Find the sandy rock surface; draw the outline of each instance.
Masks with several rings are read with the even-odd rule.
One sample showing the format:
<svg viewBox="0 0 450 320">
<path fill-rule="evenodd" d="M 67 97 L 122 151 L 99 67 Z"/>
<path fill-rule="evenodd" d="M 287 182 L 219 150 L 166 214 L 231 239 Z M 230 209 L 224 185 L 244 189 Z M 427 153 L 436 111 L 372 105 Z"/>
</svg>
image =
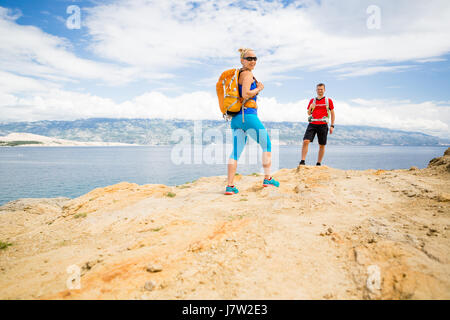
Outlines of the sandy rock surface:
<svg viewBox="0 0 450 320">
<path fill-rule="evenodd" d="M 123 182 L 109 187 L 96 189 L 76 199 L 20 199 L 0 207 L 0 241 L 13 244 L 0 251 L 0 299 L 450 299 L 450 148 L 443 157 L 433 159 L 426 169 L 346 171 L 325 167 L 304 167 L 280 170 L 273 175 L 281 183 L 280 188 L 262 188 L 262 176 L 237 176 L 236 184 L 241 193 L 231 196 L 223 195 L 226 176 L 202 178 L 193 183 L 172 187 L 161 185 L 140 185 Z"/>
</svg>

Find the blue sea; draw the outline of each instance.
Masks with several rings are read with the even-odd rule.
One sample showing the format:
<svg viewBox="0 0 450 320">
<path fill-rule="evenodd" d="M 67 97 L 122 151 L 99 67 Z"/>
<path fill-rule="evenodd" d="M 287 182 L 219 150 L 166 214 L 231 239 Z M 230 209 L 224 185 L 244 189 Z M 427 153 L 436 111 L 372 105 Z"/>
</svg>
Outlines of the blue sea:
<svg viewBox="0 0 450 320">
<path fill-rule="evenodd" d="M 202 160 L 203 153 L 196 153 L 192 149 L 191 158 L 184 162 L 195 162 L 178 164 L 178 160 L 174 160 L 174 150 L 172 146 L 135 146 L 131 147 L 0 147 L 0 205 L 19 198 L 48 198 L 61 196 L 74 198 L 84 194 L 98 187 L 103 187 L 125 181 L 140 184 L 157 184 L 176 185 L 192 181 L 204 176 L 227 175 L 226 159 L 230 152 L 223 152 L 223 160 L 212 164 L 207 160 Z M 334 168 L 363 170 L 368 169 L 405 169 L 414 166 L 424 168 L 432 158 L 442 156 L 447 147 L 443 146 L 429 147 L 389 146 L 338 146 L 328 145 L 323 164 Z M 273 153 L 273 162 L 275 169 L 296 168 L 301 156 L 301 146 L 277 146 Z M 254 172 L 261 172 L 261 160 L 256 161 L 247 150 L 241 157 L 237 173 L 250 174 Z M 316 164 L 318 145 L 311 145 L 306 162 L 309 166 Z"/>
</svg>

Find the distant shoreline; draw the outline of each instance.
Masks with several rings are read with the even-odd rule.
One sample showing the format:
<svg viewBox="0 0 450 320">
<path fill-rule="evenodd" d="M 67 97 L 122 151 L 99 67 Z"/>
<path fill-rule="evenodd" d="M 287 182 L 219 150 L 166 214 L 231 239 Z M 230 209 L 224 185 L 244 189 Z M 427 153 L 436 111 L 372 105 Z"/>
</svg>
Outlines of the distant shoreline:
<svg viewBox="0 0 450 320">
<path fill-rule="evenodd" d="M 14 132 L 16 133 L 11 133 L 6 136 L 0 137 L 0 147 L 69 147 L 92 146 L 98 147 L 99 146 L 105 147 L 116 146 L 150 146 L 154 147 L 155 146 L 168 147 L 177 145 L 177 143 L 159 144 L 141 144 L 117 142 L 91 141 L 84 141 L 70 140 L 22 132 Z M 330 140 L 330 145 L 339 146 L 370 146 L 393 147 L 407 146 L 420 147 L 446 147 L 450 146 L 448 143 L 432 144 L 419 144 L 415 145 L 409 144 L 393 144 L 389 143 L 371 144 L 351 144 L 353 143 L 343 144 L 340 140 L 331 142 Z M 301 146 L 301 141 L 295 141 L 297 143 L 292 143 L 293 141 L 274 141 L 273 145 L 284 146 Z M 203 147 L 211 146 L 211 143 L 201 144 Z M 98 139 L 98 137 L 94 137 L 94 139 Z"/>
<path fill-rule="evenodd" d="M 35 144 L 25 144 L 21 145 L 17 145 L 13 146 L 4 145 L 0 146 L 0 147 L 9 148 L 28 147 L 26 148 L 35 147 L 129 147 L 144 146 L 148 146 L 146 145 L 135 145 L 131 144 L 123 145 L 113 145 L 115 144 L 108 145 L 100 144 L 96 145 L 92 144 L 86 145 L 55 145 Z M 147 145 L 150 146 L 152 145 Z"/>
<path fill-rule="evenodd" d="M 0 147 L 42 147 L 49 146 L 53 147 L 64 146 L 138 146 L 135 144 L 124 143 L 116 142 L 102 142 L 98 141 L 90 142 L 86 142 L 70 140 L 56 138 L 39 135 L 28 133 L 23 133 L 20 132 L 16 133 L 11 133 L 6 136 L 0 137 Z"/>
<path fill-rule="evenodd" d="M 107 144 L 100 144 L 103 142 L 99 142 L 99 144 L 92 144 L 93 142 L 85 142 L 90 144 L 82 145 L 57 145 L 35 144 L 24 144 L 11 146 L 9 145 L 0 145 L 0 148 L 9 148 L 28 147 L 26 148 L 35 147 L 172 147 L 177 144 L 157 145 L 131 144 L 113 144 L 115 143 Z M 330 146 L 335 147 L 371 147 L 369 146 L 376 147 L 450 147 L 450 144 L 426 145 L 388 145 L 384 144 L 376 145 L 378 144 L 368 145 L 342 144 L 330 144 Z M 283 147 L 288 147 L 292 146 L 297 147 L 301 147 L 301 143 L 297 144 L 278 144 L 278 146 Z M 314 143 L 312 146 L 313 147 L 317 146 Z M 203 147 L 210 146 L 208 145 L 203 145 Z"/>
</svg>

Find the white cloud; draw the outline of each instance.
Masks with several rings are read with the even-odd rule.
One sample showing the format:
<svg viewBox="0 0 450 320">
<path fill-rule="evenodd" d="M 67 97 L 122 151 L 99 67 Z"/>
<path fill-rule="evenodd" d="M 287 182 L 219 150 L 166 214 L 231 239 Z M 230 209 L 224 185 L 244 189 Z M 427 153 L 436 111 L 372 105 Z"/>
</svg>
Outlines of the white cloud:
<svg viewBox="0 0 450 320">
<path fill-rule="evenodd" d="M 447 61 L 447 59 L 443 58 L 426 58 L 424 59 L 423 59 L 415 60 L 420 63 L 435 62 L 440 62 Z"/>
<path fill-rule="evenodd" d="M 44 92 L 37 93 L 29 97 L 24 97 L 14 96 L 15 100 L 9 99 L 10 103 L 3 101 L 0 104 L 2 111 L 2 120 L 7 121 L 25 121 L 48 120 L 72 120 L 76 119 L 111 115 L 115 114 L 120 117 L 120 111 L 117 104 L 110 99 L 106 99 L 88 94 L 66 91 L 59 89 L 52 89 Z"/>
<path fill-rule="evenodd" d="M 133 118 L 193 119 L 197 120 L 206 119 L 221 119 L 216 96 L 208 92 L 201 91 L 170 97 L 160 92 L 149 92 L 119 104 L 110 99 L 106 99 L 88 94 L 66 91 L 59 89 L 52 89 L 28 98 L 20 97 L 4 93 L 0 94 L 0 103 L 3 121 L 69 120 L 94 117 Z M 408 101 L 353 99 L 349 101 L 333 100 L 336 108 L 336 125 L 361 125 L 374 126 L 409 131 L 415 131 L 450 138 L 450 101 L 442 102 L 428 101 L 420 103 L 415 103 Z M 263 97 L 259 98 L 259 108 L 258 113 L 262 121 L 292 121 L 307 122 L 306 108 L 308 100 L 301 100 L 288 103 L 279 103 L 276 98 Z"/>
<path fill-rule="evenodd" d="M 409 131 L 416 131 L 444 137 L 450 137 L 450 103 L 445 104 L 431 101 L 420 103 L 414 103 L 410 101 L 351 99 L 351 101 L 333 101 L 335 105 L 336 121 L 336 125 L 363 125 L 381 127 Z M 262 121 L 301 121 L 305 122 L 307 118 L 306 111 L 308 100 L 301 100 L 296 102 L 284 104 L 280 103 L 274 98 L 261 98 L 259 103 L 260 107 L 259 114 Z"/>
<path fill-rule="evenodd" d="M 27 93 L 46 90 L 47 87 L 51 86 L 55 86 L 55 84 L 46 81 L 38 80 L 28 77 L 24 77 L 13 74 L 8 72 L 4 72 L 0 70 L 0 84 L 1 92 L 6 93 L 14 93 L 27 92 Z"/>
<path fill-rule="evenodd" d="M 79 58 L 73 52 L 70 42 L 66 39 L 48 34 L 36 27 L 20 25 L 14 21 L 20 17 L 20 13 L 13 14 L 11 10 L 0 7 L 0 71 L 7 72 L 49 80 L 69 82 L 81 80 L 100 80 L 104 83 L 113 84 L 121 84 L 141 78 L 160 78 L 169 77 L 167 73 L 153 75 L 147 74 L 141 77 L 139 68 L 133 67 L 125 67 Z"/>
<path fill-rule="evenodd" d="M 211 63 L 238 64 L 236 49 L 240 46 L 253 47 L 262 58 L 257 72 L 267 76 L 301 68 L 311 69 L 338 68 L 343 65 L 355 64 L 353 76 L 400 70 L 405 66 L 386 67 L 382 64 L 435 58 L 450 52 L 450 4 L 447 0 L 422 2 L 400 1 L 377 1 L 381 11 L 381 30 L 368 30 L 366 24 L 367 16 L 366 9 L 373 1 L 296 1 L 285 7 L 281 2 L 245 1 L 201 1 L 191 2 L 175 0 L 171 1 L 127 0 L 88 9 L 86 25 L 93 40 L 91 48 L 97 55 L 149 70 L 173 69 L 201 63 L 208 67 Z M 246 5 L 247 10 L 235 4 Z M 366 63 L 373 65 L 368 70 Z"/>
<path fill-rule="evenodd" d="M 338 73 L 340 79 L 351 77 L 364 76 L 371 75 L 382 72 L 400 72 L 409 70 L 416 66 L 412 65 L 408 65 L 404 66 L 386 66 L 364 67 L 347 67 L 336 69 L 332 72 Z"/>
<path fill-rule="evenodd" d="M 373 4 L 371 0 L 321 1 L 294 1 L 287 6 L 280 1 L 241 1 L 235 0 L 189 2 L 182 0 L 116 0 L 109 3 L 99 2 L 95 7 L 83 8 L 82 29 L 88 33 L 86 48 L 91 50 L 99 59 L 108 59 L 109 63 L 80 58 L 75 53 L 71 44 L 67 39 L 48 34 L 36 27 L 21 25 L 15 21 L 20 18 L 21 12 L 0 7 L 0 70 L 59 82 L 94 80 L 111 85 L 118 85 L 134 81 L 156 79 L 167 79 L 180 74 L 186 68 L 200 68 L 206 71 L 201 77 L 207 78 L 216 77 L 225 66 L 239 65 L 236 49 L 241 46 L 253 47 L 261 58 L 258 66 L 258 75 L 263 82 L 286 80 L 286 72 L 301 70 L 334 69 L 337 76 L 343 68 L 350 68 L 350 72 L 344 72 L 343 77 L 369 75 L 381 72 L 396 72 L 407 69 L 400 62 L 416 61 L 421 63 L 439 61 L 442 55 L 450 52 L 450 3 L 446 0 L 435 0 L 425 2 L 397 1 L 376 1 L 381 11 L 381 29 L 369 30 L 366 25 L 368 6 Z M 193 75 L 195 82 L 201 81 L 199 76 Z"/>
</svg>

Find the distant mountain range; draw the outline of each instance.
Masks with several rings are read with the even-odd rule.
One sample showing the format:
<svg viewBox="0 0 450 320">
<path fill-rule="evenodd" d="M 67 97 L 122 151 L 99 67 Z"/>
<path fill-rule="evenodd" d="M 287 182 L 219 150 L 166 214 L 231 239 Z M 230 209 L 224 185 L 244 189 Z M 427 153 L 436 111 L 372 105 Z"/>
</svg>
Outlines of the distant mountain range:
<svg viewBox="0 0 450 320">
<path fill-rule="evenodd" d="M 71 121 L 47 121 L 0 123 L 0 137 L 15 132 L 31 133 L 56 138 L 78 141 L 90 142 L 94 141 L 103 142 L 116 142 L 146 145 L 168 145 L 178 143 L 179 139 L 172 140 L 175 129 L 185 129 L 190 133 L 192 141 L 194 134 L 194 120 L 136 119 L 90 118 Z M 328 136 L 329 144 L 340 145 L 394 145 L 417 146 L 432 146 L 450 143 L 437 137 L 417 132 L 410 132 L 376 127 L 336 125 L 335 133 Z M 300 122 L 274 122 L 264 121 L 264 125 L 268 130 L 279 129 L 279 144 L 284 145 L 300 144 L 302 140 L 307 124 Z M 230 124 L 222 120 L 201 120 L 202 132 L 209 129 L 218 129 L 223 134 L 224 140 Z M 203 142 L 207 144 L 211 142 Z"/>
</svg>

